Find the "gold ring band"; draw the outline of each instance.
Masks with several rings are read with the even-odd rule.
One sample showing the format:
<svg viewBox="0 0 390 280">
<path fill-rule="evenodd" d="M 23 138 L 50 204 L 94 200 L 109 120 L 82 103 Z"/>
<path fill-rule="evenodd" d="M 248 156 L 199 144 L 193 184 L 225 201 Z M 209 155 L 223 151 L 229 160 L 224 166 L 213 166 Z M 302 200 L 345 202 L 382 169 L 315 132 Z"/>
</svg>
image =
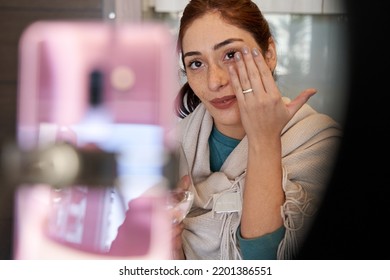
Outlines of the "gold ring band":
<svg viewBox="0 0 390 280">
<path fill-rule="evenodd" d="M 253 89 L 251 88 L 248 89 L 244 90 L 243 89 L 242 93 L 245 94 L 253 92 Z"/>
</svg>

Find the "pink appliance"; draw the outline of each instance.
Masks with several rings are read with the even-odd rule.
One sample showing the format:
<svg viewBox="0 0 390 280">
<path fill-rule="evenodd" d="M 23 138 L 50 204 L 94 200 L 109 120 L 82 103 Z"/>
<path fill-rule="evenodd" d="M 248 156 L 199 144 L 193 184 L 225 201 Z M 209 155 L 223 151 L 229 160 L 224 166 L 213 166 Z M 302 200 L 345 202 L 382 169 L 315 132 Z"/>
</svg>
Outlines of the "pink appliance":
<svg viewBox="0 0 390 280">
<path fill-rule="evenodd" d="M 156 259 L 170 259 L 171 234 L 170 220 L 165 210 L 164 193 L 169 186 L 163 172 L 167 152 L 173 147 L 167 136 L 174 122 L 172 108 L 176 81 L 173 36 L 166 27 L 155 23 L 133 24 L 115 24 L 103 22 L 59 21 L 38 21 L 29 26 L 22 35 L 19 45 L 19 74 L 17 135 L 18 147 L 23 151 L 45 150 L 55 145 L 64 143 L 82 151 L 93 150 L 116 154 L 116 177 L 114 185 L 90 185 L 75 183 L 68 185 L 56 185 L 56 180 L 65 181 L 54 176 L 58 170 L 72 178 L 87 168 L 95 170 L 90 176 L 97 176 L 111 166 L 94 166 L 95 162 L 80 162 L 71 152 L 66 151 L 55 160 L 37 164 L 38 171 L 46 167 L 55 183 L 31 183 L 21 184 L 16 192 L 14 259 L 93 259 L 97 258 Z"/>
</svg>

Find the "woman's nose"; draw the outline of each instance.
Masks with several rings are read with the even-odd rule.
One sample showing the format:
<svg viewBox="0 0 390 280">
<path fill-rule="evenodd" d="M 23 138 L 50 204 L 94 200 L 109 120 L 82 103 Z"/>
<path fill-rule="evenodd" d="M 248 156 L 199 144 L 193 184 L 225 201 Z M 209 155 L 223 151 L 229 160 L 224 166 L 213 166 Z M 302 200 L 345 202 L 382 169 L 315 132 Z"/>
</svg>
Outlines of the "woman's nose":
<svg viewBox="0 0 390 280">
<path fill-rule="evenodd" d="M 209 66 L 208 73 L 208 85 L 209 89 L 215 91 L 229 83 L 229 75 L 227 69 L 220 65 L 214 64 Z"/>
</svg>

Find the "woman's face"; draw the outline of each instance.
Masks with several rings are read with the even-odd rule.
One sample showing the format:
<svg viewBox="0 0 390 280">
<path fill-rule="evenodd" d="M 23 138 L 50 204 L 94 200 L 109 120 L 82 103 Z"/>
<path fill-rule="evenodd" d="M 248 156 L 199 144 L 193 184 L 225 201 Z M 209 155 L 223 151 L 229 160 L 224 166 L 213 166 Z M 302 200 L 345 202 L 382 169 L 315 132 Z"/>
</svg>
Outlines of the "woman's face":
<svg viewBox="0 0 390 280">
<path fill-rule="evenodd" d="M 245 46 L 251 49 L 255 47 L 260 49 L 252 35 L 248 32 L 233 25 L 228 24 L 222 20 L 218 13 L 209 13 L 204 16 L 194 21 L 189 27 L 185 33 L 182 40 L 184 64 L 187 75 L 188 83 L 210 113 L 218 130 L 225 135 L 238 139 L 242 139 L 245 134 L 241 121 L 237 100 L 233 91 L 228 70 L 228 65 L 235 65 L 234 53 L 241 50 Z"/>
</svg>

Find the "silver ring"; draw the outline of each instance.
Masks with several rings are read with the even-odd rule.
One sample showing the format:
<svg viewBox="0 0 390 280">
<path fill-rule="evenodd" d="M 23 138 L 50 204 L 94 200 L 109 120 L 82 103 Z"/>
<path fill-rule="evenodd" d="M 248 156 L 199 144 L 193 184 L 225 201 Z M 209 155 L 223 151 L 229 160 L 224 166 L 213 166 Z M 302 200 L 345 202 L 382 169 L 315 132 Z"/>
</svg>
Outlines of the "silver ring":
<svg viewBox="0 0 390 280">
<path fill-rule="evenodd" d="M 253 92 L 253 89 L 251 88 L 248 89 L 244 90 L 243 89 L 242 93 L 245 94 Z"/>
</svg>

